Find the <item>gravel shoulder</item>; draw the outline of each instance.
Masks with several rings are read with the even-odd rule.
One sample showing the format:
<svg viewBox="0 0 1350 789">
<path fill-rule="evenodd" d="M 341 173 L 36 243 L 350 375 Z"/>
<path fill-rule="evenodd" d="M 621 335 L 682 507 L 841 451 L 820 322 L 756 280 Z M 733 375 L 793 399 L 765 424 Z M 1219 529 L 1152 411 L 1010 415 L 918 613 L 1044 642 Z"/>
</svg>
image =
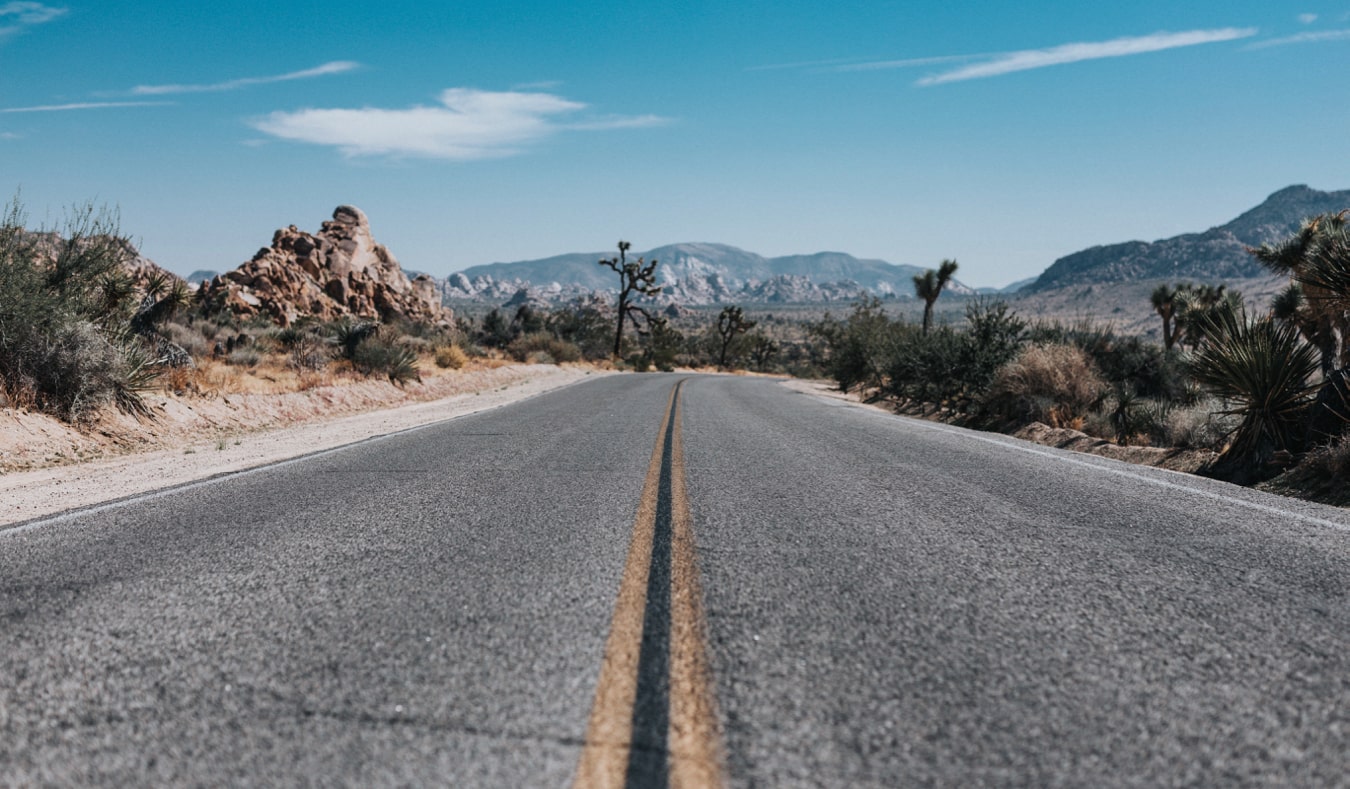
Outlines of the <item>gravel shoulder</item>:
<svg viewBox="0 0 1350 789">
<path fill-rule="evenodd" d="M 13 409 L 0 409 L 0 525 L 15 523 L 268 464 L 394 432 L 503 406 L 589 378 L 610 374 L 586 368 L 545 365 L 511 365 L 494 368 L 444 374 L 401 388 L 379 380 L 280 394 L 223 395 L 212 398 L 163 396 L 152 399 L 157 418 L 143 422 L 124 415 L 109 414 L 100 422 L 78 430 L 50 418 Z"/>
</svg>

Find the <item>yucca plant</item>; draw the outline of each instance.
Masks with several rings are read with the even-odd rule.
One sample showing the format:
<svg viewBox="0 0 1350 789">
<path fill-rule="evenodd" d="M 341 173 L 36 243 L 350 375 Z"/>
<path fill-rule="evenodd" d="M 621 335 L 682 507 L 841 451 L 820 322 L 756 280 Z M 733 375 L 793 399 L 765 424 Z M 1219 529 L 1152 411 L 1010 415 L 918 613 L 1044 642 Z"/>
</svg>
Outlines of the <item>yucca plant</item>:
<svg viewBox="0 0 1350 789">
<path fill-rule="evenodd" d="M 1283 241 L 1247 249 L 1262 265 L 1273 272 L 1291 275 L 1291 288 L 1277 298 L 1277 316 L 1297 320 L 1303 332 L 1320 350 L 1322 374 L 1329 375 L 1337 365 L 1344 368 L 1349 361 L 1344 337 L 1350 332 L 1350 253 L 1350 229 L 1347 218 L 1349 211 L 1323 214 L 1306 219 L 1298 231 Z M 1296 284 L 1298 288 L 1297 296 L 1292 289 Z"/>
<path fill-rule="evenodd" d="M 1270 317 L 1249 318 L 1243 310 L 1219 312 L 1203 324 L 1206 340 L 1191 361 L 1192 374 L 1202 386 L 1228 403 L 1230 407 L 1221 413 L 1237 416 L 1240 420 L 1223 463 L 1238 475 L 1259 471 L 1276 451 L 1296 449 L 1300 420 L 1316 387 L 1309 382 L 1319 365 L 1317 350 L 1303 341 L 1296 327 L 1274 321 Z"/>
</svg>

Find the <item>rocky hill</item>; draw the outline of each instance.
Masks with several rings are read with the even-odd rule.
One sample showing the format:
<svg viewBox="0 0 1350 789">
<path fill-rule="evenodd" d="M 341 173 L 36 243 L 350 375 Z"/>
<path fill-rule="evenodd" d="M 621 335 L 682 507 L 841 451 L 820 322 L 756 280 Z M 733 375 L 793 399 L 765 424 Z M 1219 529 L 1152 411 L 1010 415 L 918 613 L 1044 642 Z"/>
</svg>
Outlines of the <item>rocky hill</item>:
<svg viewBox="0 0 1350 789">
<path fill-rule="evenodd" d="M 1322 192 L 1300 184 L 1275 192 L 1261 204 L 1229 222 L 1204 231 L 1151 242 L 1136 241 L 1089 248 L 1056 260 L 1026 291 L 1036 292 L 1074 285 L 1162 278 L 1198 280 L 1216 280 L 1259 277 L 1265 272 L 1246 251 L 1247 247 L 1280 240 L 1295 231 L 1304 219 L 1313 215 L 1350 208 L 1350 191 Z"/>
<path fill-rule="evenodd" d="M 435 281 L 425 274 L 410 280 L 390 251 L 373 239 L 367 217 L 359 208 L 340 205 L 315 235 L 299 230 L 295 225 L 275 231 L 270 247 L 265 247 L 237 269 L 212 278 L 202 285 L 203 296 L 240 315 L 265 313 L 284 327 L 304 315 L 328 321 L 348 315 L 387 321 L 397 319 L 436 323 L 451 320 L 451 312 L 443 307 Z"/>
<path fill-rule="evenodd" d="M 661 262 L 656 274 L 664 292 L 658 300 L 698 305 L 725 302 L 777 303 L 855 300 L 866 293 L 881 296 L 913 296 L 912 277 L 924 269 L 877 260 L 859 259 L 844 253 L 830 252 L 769 258 L 728 245 L 708 243 L 685 243 L 664 246 L 631 255 Z M 616 255 L 612 252 L 571 253 L 538 260 L 476 266 L 452 275 L 442 283 L 446 298 L 491 300 L 510 297 L 523 289 L 544 300 L 568 299 L 585 292 L 613 290 L 617 284 L 616 274 L 596 262 Z M 973 294 L 972 290 L 955 280 L 949 287 L 950 293 Z"/>
</svg>

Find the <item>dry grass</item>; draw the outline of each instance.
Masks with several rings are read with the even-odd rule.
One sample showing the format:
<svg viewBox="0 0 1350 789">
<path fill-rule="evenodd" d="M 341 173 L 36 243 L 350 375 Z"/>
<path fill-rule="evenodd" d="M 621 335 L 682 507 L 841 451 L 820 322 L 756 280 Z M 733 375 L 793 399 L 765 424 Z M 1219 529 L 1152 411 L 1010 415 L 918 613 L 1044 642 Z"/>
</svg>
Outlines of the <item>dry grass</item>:
<svg viewBox="0 0 1350 789">
<path fill-rule="evenodd" d="M 1025 423 L 1036 421 L 1055 427 L 1082 428 L 1085 418 L 1099 403 L 1108 386 L 1086 353 L 1076 346 L 1057 344 L 1044 344 L 1025 347 L 1013 361 L 999 369 L 985 399 L 985 406 L 992 413 L 1002 418 Z"/>
<path fill-rule="evenodd" d="M 444 369 L 458 370 L 463 368 L 468 362 L 468 355 L 456 345 L 446 345 L 434 350 L 434 362 L 437 367 Z"/>
</svg>

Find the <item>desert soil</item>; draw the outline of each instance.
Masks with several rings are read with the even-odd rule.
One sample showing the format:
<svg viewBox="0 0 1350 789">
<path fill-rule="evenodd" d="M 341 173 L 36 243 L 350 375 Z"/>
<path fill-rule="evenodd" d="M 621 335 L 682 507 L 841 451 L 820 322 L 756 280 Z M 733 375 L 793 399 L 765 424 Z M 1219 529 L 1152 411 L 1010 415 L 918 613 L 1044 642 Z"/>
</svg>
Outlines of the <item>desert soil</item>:
<svg viewBox="0 0 1350 789">
<path fill-rule="evenodd" d="M 0 524 L 10 524 L 266 464 L 511 403 L 606 372 L 584 368 L 547 365 L 508 365 L 494 368 L 444 373 L 400 388 L 384 381 L 362 381 L 281 394 L 234 394 L 206 397 L 163 394 L 149 398 L 156 418 L 142 421 L 123 414 L 106 414 L 97 422 L 78 429 L 48 417 L 12 408 L 0 409 Z"/>
</svg>

